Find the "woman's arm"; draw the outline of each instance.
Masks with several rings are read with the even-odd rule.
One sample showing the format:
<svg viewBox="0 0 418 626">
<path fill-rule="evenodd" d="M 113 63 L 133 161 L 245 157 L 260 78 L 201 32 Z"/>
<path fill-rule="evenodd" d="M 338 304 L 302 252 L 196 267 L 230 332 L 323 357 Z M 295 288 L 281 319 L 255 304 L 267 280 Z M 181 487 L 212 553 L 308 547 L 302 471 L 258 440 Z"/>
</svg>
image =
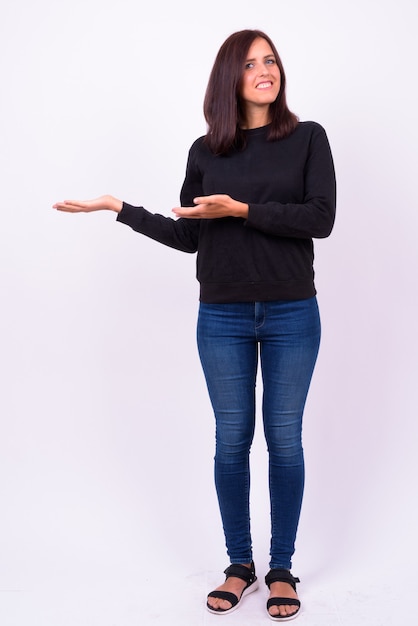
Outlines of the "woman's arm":
<svg viewBox="0 0 418 626">
<path fill-rule="evenodd" d="M 274 236 L 298 238 L 326 238 L 331 232 L 335 221 L 336 201 L 336 183 L 333 159 L 326 132 L 321 125 L 314 123 L 312 130 L 304 171 L 303 190 L 302 201 L 282 203 L 273 201 L 262 204 L 255 202 L 249 203 L 249 211 L 245 226 L 253 228 Z"/>
<path fill-rule="evenodd" d="M 332 230 L 335 218 L 336 190 L 335 173 L 331 151 L 325 131 L 319 124 L 315 124 L 310 141 L 305 167 L 302 193 L 303 201 L 285 203 L 272 200 L 267 202 L 240 202 L 227 195 L 220 194 L 194 198 L 195 207 L 178 207 L 173 210 L 176 215 L 190 219 L 210 219 L 230 216 L 244 218 L 244 227 L 256 229 L 273 236 L 301 238 L 326 238 Z"/>
<path fill-rule="evenodd" d="M 109 195 L 105 195 L 98 198 L 86 201 L 72 200 L 67 200 L 55 203 L 52 207 L 60 211 L 72 213 L 91 212 L 102 210 L 108 210 L 116 212 L 118 221 L 129 226 L 134 230 L 152 239 L 175 249 L 186 252 L 193 253 L 197 250 L 199 230 L 199 222 L 192 222 L 185 220 L 177 220 L 157 214 L 151 213 L 142 207 L 135 207 Z"/>
</svg>

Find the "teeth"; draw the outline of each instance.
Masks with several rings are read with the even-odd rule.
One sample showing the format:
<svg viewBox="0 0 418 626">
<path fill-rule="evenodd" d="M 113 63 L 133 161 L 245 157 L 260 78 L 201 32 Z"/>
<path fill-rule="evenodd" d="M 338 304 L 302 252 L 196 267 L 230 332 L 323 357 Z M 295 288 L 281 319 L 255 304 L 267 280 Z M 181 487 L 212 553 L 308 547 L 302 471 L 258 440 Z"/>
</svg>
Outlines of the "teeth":
<svg viewBox="0 0 418 626">
<path fill-rule="evenodd" d="M 266 82 L 262 83 L 261 82 L 258 86 L 257 84 L 257 88 L 261 89 L 265 88 L 270 87 L 272 83 L 270 82 Z"/>
</svg>

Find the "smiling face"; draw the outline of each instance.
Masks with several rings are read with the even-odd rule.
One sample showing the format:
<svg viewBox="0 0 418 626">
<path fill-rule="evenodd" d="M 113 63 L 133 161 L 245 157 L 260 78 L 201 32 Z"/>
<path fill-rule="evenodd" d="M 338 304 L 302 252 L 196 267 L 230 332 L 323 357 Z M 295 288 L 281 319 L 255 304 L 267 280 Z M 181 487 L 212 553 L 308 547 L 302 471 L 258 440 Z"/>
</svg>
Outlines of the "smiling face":
<svg viewBox="0 0 418 626">
<path fill-rule="evenodd" d="M 268 123 L 269 119 L 269 107 L 271 103 L 275 101 L 280 91 L 281 79 L 280 72 L 272 49 L 266 40 L 262 38 L 257 38 L 253 43 L 249 49 L 243 72 L 240 88 L 240 94 L 244 107 L 247 121 L 250 126 L 255 123 L 262 124 Z"/>
</svg>

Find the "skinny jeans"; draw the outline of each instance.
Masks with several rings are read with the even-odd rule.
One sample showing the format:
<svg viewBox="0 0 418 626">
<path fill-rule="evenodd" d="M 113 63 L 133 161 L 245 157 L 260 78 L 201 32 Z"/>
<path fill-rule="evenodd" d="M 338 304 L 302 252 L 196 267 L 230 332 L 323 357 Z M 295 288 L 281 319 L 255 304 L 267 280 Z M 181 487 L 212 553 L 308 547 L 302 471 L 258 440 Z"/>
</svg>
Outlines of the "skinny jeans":
<svg viewBox="0 0 418 626">
<path fill-rule="evenodd" d="M 256 407 L 256 381 L 259 361 L 263 386 L 262 403 L 263 424 L 269 459 L 269 483 L 271 527 L 270 568 L 291 568 L 304 488 L 304 460 L 302 442 L 302 417 L 320 343 L 320 320 L 316 296 L 305 300 L 215 304 L 200 303 L 197 327 L 197 340 L 199 353 L 216 421 L 216 448 L 214 462 L 214 476 L 228 556 L 231 563 L 249 563 L 253 560 L 250 521 L 250 451 L 254 435 Z"/>
</svg>

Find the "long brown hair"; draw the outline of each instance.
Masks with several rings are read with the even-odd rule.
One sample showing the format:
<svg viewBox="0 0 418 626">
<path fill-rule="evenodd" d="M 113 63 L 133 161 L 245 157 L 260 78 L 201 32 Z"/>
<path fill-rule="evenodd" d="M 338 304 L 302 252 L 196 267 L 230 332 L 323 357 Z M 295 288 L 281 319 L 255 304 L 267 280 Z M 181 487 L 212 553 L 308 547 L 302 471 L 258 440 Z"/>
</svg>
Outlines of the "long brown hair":
<svg viewBox="0 0 418 626">
<path fill-rule="evenodd" d="M 281 139 L 291 134 L 299 121 L 296 115 L 289 110 L 286 100 L 286 79 L 284 69 L 276 48 L 270 38 L 263 31 L 246 29 L 234 33 L 227 38 L 218 51 L 209 79 L 204 101 L 204 114 L 208 128 L 205 141 L 211 150 L 216 154 L 225 154 L 233 147 L 241 149 L 245 147 L 245 139 L 241 127 L 245 121 L 240 91 L 244 66 L 248 51 L 255 39 L 263 37 L 271 47 L 281 74 L 281 87 L 277 98 L 270 106 L 271 122 L 268 139 L 273 140 Z"/>
</svg>

